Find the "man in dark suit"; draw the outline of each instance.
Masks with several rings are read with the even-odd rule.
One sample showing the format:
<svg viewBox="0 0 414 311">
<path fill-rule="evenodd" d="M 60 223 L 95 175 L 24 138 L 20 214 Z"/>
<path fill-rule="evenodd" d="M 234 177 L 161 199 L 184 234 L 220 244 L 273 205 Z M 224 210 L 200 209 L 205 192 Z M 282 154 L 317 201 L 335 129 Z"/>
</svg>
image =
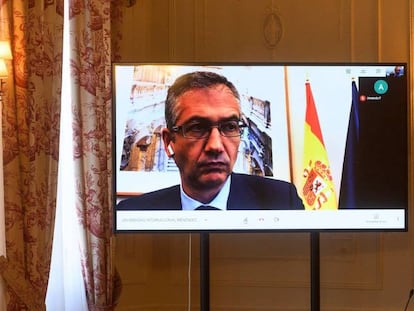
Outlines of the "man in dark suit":
<svg viewBox="0 0 414 311">
<path fill-rule="evenodd" d="M 241 117 L 240 96 L 234 85 L 223 76 L 210 72 L 193 72 L 179 77 L 169 89 L 165 105 L 166 128 L 162 130 L 162 137 L 167 155 L 173 157 L 180 172 L 181 184 L 127 199 L 118 203 L 117 210 L 177 210 L 214 209 L 218 210 L 263 209 L 304 209 L 303 203 L 297 194 L 296 188 L 291 183 L 262 177 L 233 173 L 233 166 L 236 161 L 239 147 L 242 126 Z"/>
</svg>

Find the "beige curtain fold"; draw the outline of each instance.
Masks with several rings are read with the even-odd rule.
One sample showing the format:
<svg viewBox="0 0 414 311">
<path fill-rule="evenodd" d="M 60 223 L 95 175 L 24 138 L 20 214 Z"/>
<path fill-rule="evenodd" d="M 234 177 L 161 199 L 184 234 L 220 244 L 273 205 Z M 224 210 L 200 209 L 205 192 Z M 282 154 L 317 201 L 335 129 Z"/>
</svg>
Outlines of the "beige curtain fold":
<svg viewBox="0 0 414 311">
<path fill-rule="evenodd" d="M 120 280 L 114 265 L 113 207 L 112 184 L 112 122 L 111 65 L 112 67 L 111 16 L 115 21 L 121 17 L 117 8 L 122 1 L 83 0 L 79 1 L 70 1 L 70 58 L 72 81 L 71 89 L 72 99 L 75 173 L 76 187 L 76 206 L 81 226 L 81 248 L 83 273 L 87 295 L 89 311 L 107 311 L 114 310 L 120 294 Z"/>
<path fill-rule="evenodd" d="M 6 282 L 8 294 L 7 310 L 45 310 L 45 299 L 47 288 L 50 264 L 56 202 L 59 135 L 62 55 L 63 17 L 63 0 L 35 1 L 14 0 L 2 2 L 2 22 L 6 20 L 13 53 L 12 70 L 8 85 L 2 113 L 4 186 L 4 197 L 6 232 L 6 257 L 2 256 L 0 262 L 0 272 Z"/>
<path fill-rule="evenodd" d="M 6 17 L 12 43 L 13 61 L 12 82 L 8 90 L 7 102 L 3 104 L 2 123 L 4 148 L 3 153 L 6 236 L 6 257 L 0 258 L 0 272 L 7 285 L 8 297 L 7 310 L 45 310 L 45 299 L 49 274 L 57 189 L 62 55 L 63 35 L 63 0 L 34 1 L 30 0 L 1 1 L 1 9 L 6 8 L 7 12 L 1 12 L 2 18 Z M 83 273 L 86 287 L 89 310 L 114 310 L 120 294 L 120 280 L 114 265 L 114 239 L 112 228 L 113 215 L 112 190 L 112 159 L 111 46 L 111 17 L 115 24 L 121 17 L 119 8 L 123 1 L 85 0 L 70 1 L 70 58 L 72 78 L 73 145 L 77 196 L 76 205 L 83 239 L 81 243 Z"/>
</svg>

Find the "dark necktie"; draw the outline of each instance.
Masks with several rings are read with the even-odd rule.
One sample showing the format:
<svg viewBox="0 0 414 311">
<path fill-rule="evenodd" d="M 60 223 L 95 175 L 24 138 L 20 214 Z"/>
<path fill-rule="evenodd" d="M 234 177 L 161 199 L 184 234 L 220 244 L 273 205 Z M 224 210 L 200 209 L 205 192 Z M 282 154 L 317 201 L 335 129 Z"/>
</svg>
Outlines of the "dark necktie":
<svg viewBox="0 0 414 311">
<path fill-rule="evenodd" d="M 218 208 L 210 206 L 204 205 L 202 205 L 198 207 L 194 210 L 219 210 Z"/>
</svg>

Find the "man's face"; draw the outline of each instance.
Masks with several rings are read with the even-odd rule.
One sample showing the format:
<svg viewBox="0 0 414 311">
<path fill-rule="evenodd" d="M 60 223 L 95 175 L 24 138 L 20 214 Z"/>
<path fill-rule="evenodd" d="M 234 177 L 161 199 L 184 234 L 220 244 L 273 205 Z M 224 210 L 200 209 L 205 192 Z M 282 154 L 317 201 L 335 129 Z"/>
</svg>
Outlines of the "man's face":
<svg viewBox="0 0 414 311">
<path fill-rule="evenodd" d="M 174 159 L 180 171 L 182 183 L 185 192 L 189 195 L 196 198 L 201 194 L 206 193 L 215 195 L 221 188 L 228 176 L 232 171 L 234 164 L 236 160 L 240 141 L 240 137 L 225 137 L 221 135 L 217 127 L 213 127 L 210 133 L 207 137 L 199 139 L 186 138 L 180 133 L 172 133 L 168 130 L 164 130 L 163 135 L 165 145 L 170 144 L 174 152 Z M 193 89 L 182 94 L 178 99 L 178 117 L 175 126 L 180 126 L 194 122 L 202 122 L 215 125 L 223 121 L 236 120 L 240 119 L 240 112 L 239 103 L 232 93 L 229 88 L 223 85 L 219 85 L 204 89 Z"/>
</svg>

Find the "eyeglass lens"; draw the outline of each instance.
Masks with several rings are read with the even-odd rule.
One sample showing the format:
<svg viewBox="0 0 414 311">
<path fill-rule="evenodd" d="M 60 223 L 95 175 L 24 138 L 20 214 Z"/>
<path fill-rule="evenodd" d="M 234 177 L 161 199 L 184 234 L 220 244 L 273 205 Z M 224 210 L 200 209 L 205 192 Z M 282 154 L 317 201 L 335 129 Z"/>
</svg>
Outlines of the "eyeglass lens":
<svg viewBox="0 0 414 311">
<path fill-rule="evenodd" d="M 191 138 L 201 138 L 205 137 L 209 135 L 213 127 L 217 127 L 221 135 L 228 137 L 233 137 L 240 136 L 240 126 L 239 121 L 233 120 L 226 121 L 216 124 L 216 125 L 205 122 L 196 122 L 184 125 L 181 127 L 183 136 Z"/>
</svg>

